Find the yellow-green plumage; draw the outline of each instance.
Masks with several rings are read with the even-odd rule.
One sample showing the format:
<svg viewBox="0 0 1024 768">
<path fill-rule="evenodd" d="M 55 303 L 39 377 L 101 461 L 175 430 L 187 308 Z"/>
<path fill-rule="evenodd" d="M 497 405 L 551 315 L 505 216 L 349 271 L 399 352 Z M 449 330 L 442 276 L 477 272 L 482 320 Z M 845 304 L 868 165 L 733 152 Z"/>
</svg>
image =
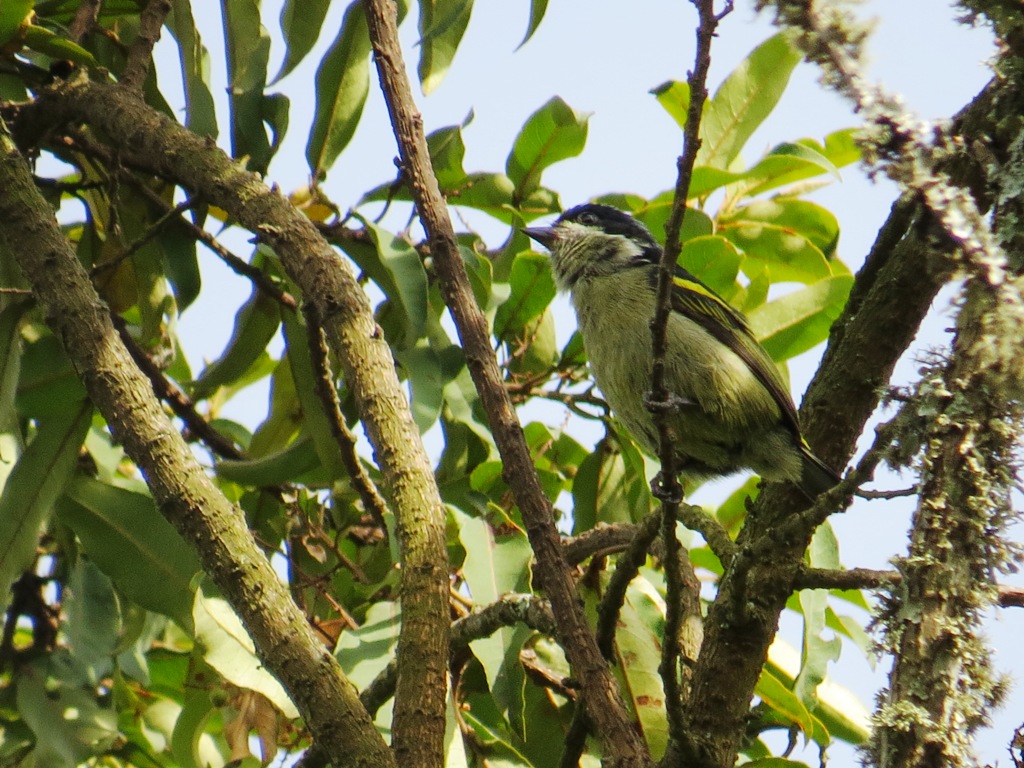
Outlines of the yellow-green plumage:
<svg viewBox="0 0 1024 768">
<path fill-rule="evenodd" d="M 682 472 L 698 477 L 719 476 L 749 467 L 769 480 L 793 480 L 811 499 L 837 482 L 837 475 L 810 452 L 800 437 L 795 408 L 772 359 L 751 334 L 742 316 L 694 277 L 681 270 L 677 276 L 667 331 L 666 384 L 681 402 L 669 419 Z M 627 215 L 608 206 L 584 205 L 566 212 L 552 228 L 526 230 L 529 235 L 551 249 L 553 271 L 560 287 L 570 292 L 594 378 L 618 419 L 647 451 L 657 455 L 658 437 L 653 418 L 644 401 L 650 388 L 652 357 L 650 322 L 655 310 L 656 274 L 660 248 L 644 227 Z"/>
</svg>

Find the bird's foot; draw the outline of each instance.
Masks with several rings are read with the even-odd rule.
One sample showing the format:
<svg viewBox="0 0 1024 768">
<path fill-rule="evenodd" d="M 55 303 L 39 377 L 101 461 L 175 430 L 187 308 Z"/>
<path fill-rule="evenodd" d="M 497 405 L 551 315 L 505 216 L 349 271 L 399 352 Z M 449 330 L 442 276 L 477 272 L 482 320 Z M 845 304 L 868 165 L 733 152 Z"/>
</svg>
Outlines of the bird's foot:
<svg viewBox="0 0 1024 768">
<path fill-rule="evenodd" d="M 652 494 L 654 497 L 663 503 L 678 504 L 682 502 L 684 496 L 682 487 L 677 478 L 673 477 L 668 477 L 660 470 L 653 478 L 650 485 Z"/>
<path fill-rule="evenodd" d="M 694 401 L 688 399 L 680 396 L 673 392 L 669 392 L 667 397 L 663 400 L 655 399 L 652 392 L 646 392 L 644 396 L 644 403 L 646 408 L 653 413 L 676 413 L 682 406 L 695 405 Z"/>
</svg>

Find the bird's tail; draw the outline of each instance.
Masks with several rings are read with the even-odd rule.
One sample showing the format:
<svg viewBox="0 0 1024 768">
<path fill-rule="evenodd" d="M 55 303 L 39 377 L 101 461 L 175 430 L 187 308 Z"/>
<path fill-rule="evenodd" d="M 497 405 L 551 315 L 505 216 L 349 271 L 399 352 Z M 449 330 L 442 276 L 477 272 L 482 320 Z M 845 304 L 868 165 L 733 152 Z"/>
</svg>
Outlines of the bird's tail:
<svg viewBox="0 0 1024 768">
<path fill-rule="evenodd" d="M 814 455 L 806 444 L 801 444 L 801 456 L 802 462 L 800 479 L 798 485 L 800 489 L 812 502 L 822 493 L 831 489 L 840 481 L 840 477 L 835 471 Z"/>
</svg>

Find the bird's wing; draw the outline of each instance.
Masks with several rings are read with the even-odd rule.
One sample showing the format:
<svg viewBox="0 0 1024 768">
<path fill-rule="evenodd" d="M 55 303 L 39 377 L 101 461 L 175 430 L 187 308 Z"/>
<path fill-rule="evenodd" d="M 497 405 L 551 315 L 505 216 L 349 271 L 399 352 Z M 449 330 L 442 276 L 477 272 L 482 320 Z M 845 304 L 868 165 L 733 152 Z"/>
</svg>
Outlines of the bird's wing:
<svg viewBox="0 0 1024 768">
<path fill-rule="evenodd" d="M 787 425 L 797 437 L 800 433 L 798 417 L 791 397 L 785 386 L 774 362 L 755 338 L 744 317 L 711 289 L 686 271 L 678 269 L 674 278 L 672 297 L 672 308 L 700 325 L 743 360 L 770 394 L 777 404 Z"/>
</svg>

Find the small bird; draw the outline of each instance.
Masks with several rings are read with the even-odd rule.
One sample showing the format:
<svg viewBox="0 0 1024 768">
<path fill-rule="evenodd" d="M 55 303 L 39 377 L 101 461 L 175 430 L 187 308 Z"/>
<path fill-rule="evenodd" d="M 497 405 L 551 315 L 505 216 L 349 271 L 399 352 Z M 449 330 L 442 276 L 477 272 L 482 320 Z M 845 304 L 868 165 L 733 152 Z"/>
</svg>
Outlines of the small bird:
<svg viewBox="0 0 1024 768">
<path fill-rule="evenodd" d="M 812 453 L 801 436 L 796 409 L 773 360 L 754 337 L 743 315 L 693 275 L 676 266 L 667 331 L 665 381 L 675 407 L 668 414 L 681 473 L 695 480 L 724 476 L 747 467 L 771 481 L 792 481 L 811 500 L 838 483 L 839 476 Z M 659 449 L 658 430 L 644 399 L 651 386 L 652 346 L 650 323 L 655 311 L 658 264 L 663 250 L 646 227 L 627 213 L 606 205 L 584 204 L 566 211 L 552 226 L 527 228 L 522 231 L 549 250 L 554 277 L 561 290 L 569 291 L 593 374 L 612 411 L 644 449 L 656 456 Z"/>
</svg>

